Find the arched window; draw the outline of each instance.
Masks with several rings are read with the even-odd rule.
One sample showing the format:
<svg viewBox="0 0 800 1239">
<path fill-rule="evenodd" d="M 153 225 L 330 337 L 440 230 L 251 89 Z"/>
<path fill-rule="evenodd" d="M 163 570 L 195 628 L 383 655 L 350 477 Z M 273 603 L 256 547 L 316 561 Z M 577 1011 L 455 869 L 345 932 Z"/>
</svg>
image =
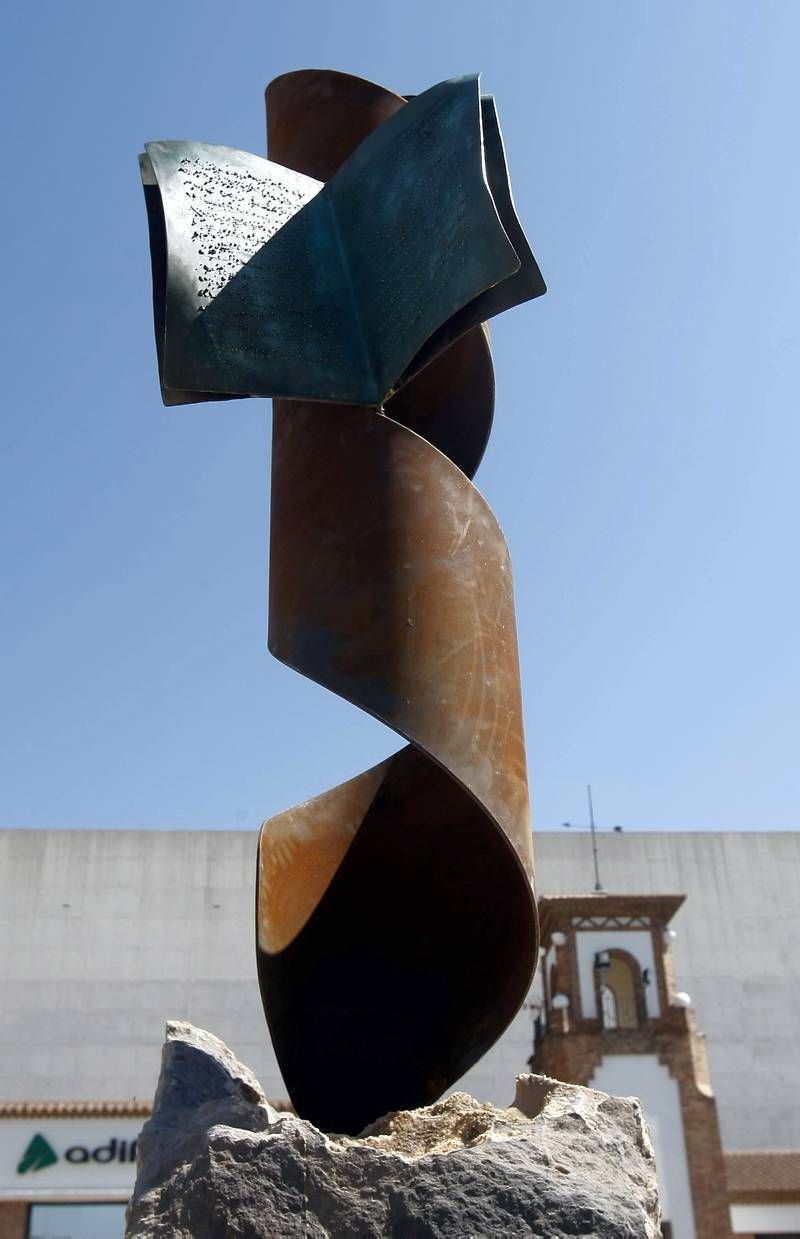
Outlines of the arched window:
<svg viewBox="0 0 800 1239">
<path fill-rule="evenodd" d="M 645 1022 L 646 1014 L 641 970 L 638 961 L 629 952 L 614 948 L 597 954 L 595 967 L 597 1002 L 603 1028 L 612 1029 L 636 1029 Z"/>
</svg>

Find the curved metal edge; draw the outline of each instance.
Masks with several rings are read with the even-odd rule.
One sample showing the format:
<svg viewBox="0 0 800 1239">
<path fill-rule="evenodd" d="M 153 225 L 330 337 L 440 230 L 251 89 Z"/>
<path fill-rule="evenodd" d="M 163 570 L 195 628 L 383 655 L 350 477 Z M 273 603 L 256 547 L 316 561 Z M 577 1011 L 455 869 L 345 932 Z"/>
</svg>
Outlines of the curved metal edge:
<svg viewBox="0 0 800 1239">
<path fill-rule="evenodd" d="M 389 759 L 303 803 L 273 816 L 262 824 L 259 834 L 256 926 L 258 949 L 272 956 L 285 949 L 301 932 L 322 900 L 346 854 L 384 778 L 390 763 Z"/>
</svg>

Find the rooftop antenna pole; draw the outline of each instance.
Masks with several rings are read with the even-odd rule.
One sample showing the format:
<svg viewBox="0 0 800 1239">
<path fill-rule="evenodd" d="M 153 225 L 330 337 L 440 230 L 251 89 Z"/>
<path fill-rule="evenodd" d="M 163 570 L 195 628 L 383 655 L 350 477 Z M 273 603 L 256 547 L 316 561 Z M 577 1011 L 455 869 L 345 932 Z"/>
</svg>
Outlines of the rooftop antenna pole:
<svg viewBox="0 0 800 1239">
<path fill-rule="evenodd" d="M 598 857 L 596 838 L 596 830 L 593 812 L 593 804 L 592 799 L 591 786 L 587 785 L 590 825 L 595 873 L 595 892 L 602 892 L 603 889 L 600 881 Z"/>
</svg>

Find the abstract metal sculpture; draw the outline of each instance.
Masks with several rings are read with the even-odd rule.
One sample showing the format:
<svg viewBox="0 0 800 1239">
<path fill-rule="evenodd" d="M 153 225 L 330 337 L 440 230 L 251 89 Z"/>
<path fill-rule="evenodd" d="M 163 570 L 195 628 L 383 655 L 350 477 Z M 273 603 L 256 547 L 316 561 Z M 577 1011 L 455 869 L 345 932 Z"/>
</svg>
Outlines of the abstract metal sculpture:
<svg viewBox="0 0 800 1239">
<path fill-rule="evenodd" d="M 531 982 L 538 944 L 528 797 L 511 574 L 506 544 L 492 512 L 470 481 L 488 441 L 495 385 L 484 319 L 543 292 L 545 286 L 515 214 L 493 99 L 480 96 L 476 77 L 443 83 L 409 101 L 369 82 L 331 71 L 303 71 L 278 77 L 267 90 L 269 159 L 195 143 L 152 143 L 141 158 L 150 230 L 159 372 L 166 404 L 253 394 L 274 396 L 269 645 L 275 657 L 381 720 L 410 743 L 381 765 L 263 824 L 258 848 L 257 957 L 263 1001 L 279 1063 L 296 1110 L 323 1129 L 355 1132 L 385 1111 L 430 1103 L 478 1059 L 511 1021 Z"/>
</svg>

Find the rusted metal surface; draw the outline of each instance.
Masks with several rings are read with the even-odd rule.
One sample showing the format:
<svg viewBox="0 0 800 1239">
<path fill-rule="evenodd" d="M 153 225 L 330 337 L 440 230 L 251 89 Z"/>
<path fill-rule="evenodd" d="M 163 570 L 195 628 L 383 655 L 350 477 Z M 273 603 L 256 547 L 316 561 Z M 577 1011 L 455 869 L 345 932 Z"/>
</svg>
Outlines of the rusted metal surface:
<svg viewBox="0 0 800 1239">
<path fill-rule="evenodd" d="M 532 978 L 538 947 L 529 810 L 510 561 L 505 541 L 492 512 L 471 481 L 489 434 L 494 400 L 493 370 L 485 329 L 477 325 L 438 354 L 386 404 L 385 416 L 359 406 L 276 400 L 274 406 L 269 645 L 274 656 L 385 722 L 410 743 L 378 767 L 265 823 L 259 840 L 257 950 L 262 995 L 279 1063 L 297 1111 L 323 1128 L 355 1132 L 385 1111 L 433 1101 L 490 1047 L 517 1011 Z M 372 84 L 329 71 L 305 71 L 280 77 L 267 90 L 269 157 L 319 179 L 329 178 L 370 130 L 404 105 L 401 97 Z"/>
<path fill-rule="evenodd" d="M 279 163 L 322 181 L 328 181 L 349 156 L 369 134 L 405 104 L 405 97 L 364 79 L 333 70 L 311 69 L 286 73 L 274 79 L 265 90 L 268 156 Z"/>
<path fill-rule="evenodd" d="M 446 81 L 411 99 L 349 75 L 311 69 L 277 78 L 267 90 L 269 159 L 197 142 L 150 142 L 140 160 L 149 222 L 157 353 L 165 404 L 269 394 L 274 400 L 269 646 L 275 657 L 384 722 L 408 743 L 385 762 L 265 823 L 259 837 L 256 920 L 259 980 L 276 1053 L 296 1110 L 324 1129 L 355 1132 L 386 1111 L 432 1102 L 490 1047 L 522 1004 L 539 951 L 511 566 L 496 518 L 471 481 L 488 440 L 494 405 L 494 377 L 485 319 L 544 292 L 544 284 L 515 212 L 495 108 L 474 77 Z"/>
</svg>

